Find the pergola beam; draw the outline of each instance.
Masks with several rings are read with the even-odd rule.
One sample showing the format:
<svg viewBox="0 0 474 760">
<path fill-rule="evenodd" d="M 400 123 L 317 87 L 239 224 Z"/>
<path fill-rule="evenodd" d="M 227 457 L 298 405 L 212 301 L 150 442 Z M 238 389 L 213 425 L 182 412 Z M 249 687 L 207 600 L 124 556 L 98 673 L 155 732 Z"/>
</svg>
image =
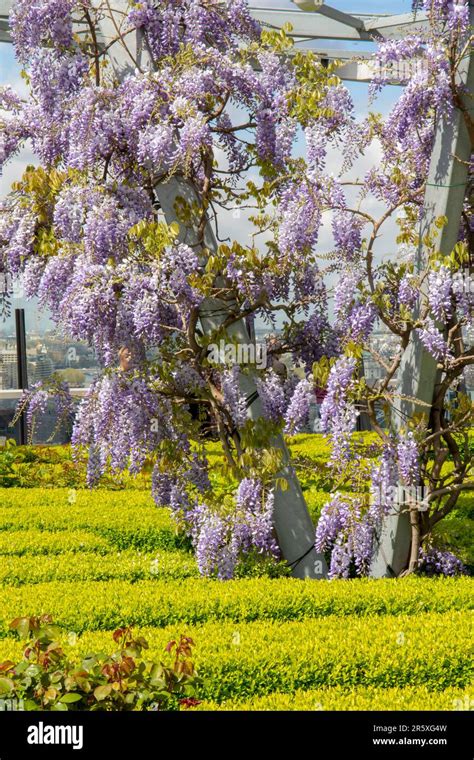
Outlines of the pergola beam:
<svg viewBox="0 0 474 760">
<path fill-rule="evenodd" d="M 310 49 L 321 61 L 325 65 L 336 62 L 341 62 L 334 71 L 340 79 L 347 82 L 353 82 L 370 83 L 380 71 L 375 62 L 371 52 L 366 52 L 359 53 L 353 50 L 340 50 L 336 48 L 327 48 L 319 46 Z M 416 66 L 416 59 L 412 64 L 409 60 L 395 67 L 385 66 L 384 71 L 385 82 L 389 85 L 397 85 L 404 84 L 411 65 Z M 298 49 L 307 48 L 307 44 L 300 46 L 299 41 L 295 40 Z"/>
<path fill-rule="evenodd" d="M 302 13 L 298 11 L 292 11 L 257 8 L 250 8 L 251 15 L 265 27 L 277 29 L 281 29 L 285 24 L 290 23 L 292 27 L 292 36 L 313 39 L 369 40 L 373 39 L 373 34 L 364 29 L 363 21 L 339 12 L 333 13 L 334 9 L 324 8 L 325 11 L 332 11 L 323 14 L 323 7 L 316 13 Z"/>
<path fill-rule="evenodd" d="M 428 23 L 426 13 L 411 13 L 388 15 L 374 15 L 357 14 L 349 15 L 329 6 L 323 5 L 311 12 L 291 11 L 275 9 L 250 8 L 251 15 L 265 27 L 280 29 L 285 23 L 289 23 L 293 26 L 292 36 L 313 40 L 324 39 L 362 41 L 373 41 L 378 38 L 395 39 L 402 38 L 416 29 L 420 30 L 426 27 Z"/>
<path fill-rule="evenodd" d="M 425 29 L 428 25 L 428 19 L 426 13 L 421 13 L 414 12 L 409 13 L 390 15 L 381 15 L 369 17 L 364 16 L 360 16 L 364 24 L 364 28 L 367 32 L 374 33 L 388 39 L 399 38 L 406 36 L 408 30 L 413 31 L 413 26 L 417 29 Z"/>
<path fill-rule="evenodd" d="M 9 15 L 11 10 L 12 4 L 12 0 L 0 0 L 0 42 L 11 42 L 11 37 L 9 29 Z"/>
</svg>

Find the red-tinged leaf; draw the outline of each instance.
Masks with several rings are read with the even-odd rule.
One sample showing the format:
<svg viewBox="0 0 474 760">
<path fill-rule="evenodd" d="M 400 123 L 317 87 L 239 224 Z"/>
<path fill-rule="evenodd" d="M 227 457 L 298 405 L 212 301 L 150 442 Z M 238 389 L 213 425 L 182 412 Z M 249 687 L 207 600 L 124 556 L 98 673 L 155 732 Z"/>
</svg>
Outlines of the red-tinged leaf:
<svg viewBox="0 0 474 760">
<path fill-rule="evenodd" d="M 16 630 L 20 638 L 23 639 L 27 638 L 28 635 L 31 628 L 31 619 L 26 617 L 20 617 L 13 620 L 10 624 L 9 629 Z"/>
<path fill-rule="evenodd" d="M 193 697 L 187 697 L 179 700 L 179 704 L 186 709 L 197 706 L 197 705 L 201 704 L 201 700 L 198 699 Z"/>
</svg>

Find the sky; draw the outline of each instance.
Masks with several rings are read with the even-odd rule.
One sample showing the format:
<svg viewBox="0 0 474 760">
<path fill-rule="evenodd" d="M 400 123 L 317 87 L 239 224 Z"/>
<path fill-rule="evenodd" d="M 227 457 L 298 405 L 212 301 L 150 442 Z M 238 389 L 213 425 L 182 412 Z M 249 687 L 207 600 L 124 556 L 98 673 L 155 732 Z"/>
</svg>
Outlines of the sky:
<svg viewBox="0 0 474 760">
<path fill-rule="evenodd" d="M 349 13 L 359 12 L 364 14 L 403 13 L 411 10 L 411 0 L 336 0 L 327 4 L 337 9 Z M 20 77 L 20 69 L 15 59 L 13 45 L 0 42 L 0 85 L 9 84 L 18 92 L 25 92 L 25 83 Z M 6 166 L 0 179 L 0 197 L 4 197 L 14 181 L 20 178 L 26 165 L 34 162 L 34 156 L 26 149 Z M 17 298 L 12 305 L 17 308 L 26 308 L 27 330 L 40 326 L 48 328 L 52 324 L 37 312 L 36 305 Z M 366 84 L 348 82 L 347 86 L 351 93 L 356 107 L 356 117 L 361 117 L 367 112 L 368 102 L 368 89 Z M 226 220 L 222 220 L 221 229 L 226 235 L 241 239 L 243 230 L 248 235 L 251 227 L 245 223 L 245 219 L 237 219 L 229 214 Z M 377 101 L 377 110 L 387 114 L 401 91 L 396 86 L 384 89 L 383 95 Z M 378 158 L 376 146 L 368 150 L 367 156 L 357 161 L 353 169 L 353 176 L 362 176 L 365 172 Z M 289 0 L 251 0 L 249 4 L 253 7 L 296 10 L 296 6 Z M 328 215 L 318 242 L 318 250 L 330 250 L 332 239 L 330 231 L 330 219 Z M 395 230 L 394 225 L 389 225 L 385 237 L 385 247 L 389 244 L 390 238 L 394 238 Z M 331 47 L 342 46 L 347 49 L 349 42 L 333 42 L 323 41 Z M 338 156 L 334 154 L 330 160 L 337 166 Z M 10 333 L 10 323 L 4 326 Z M 372 212 L 376 214 L 378 210 L 375 205 Z"/>
</svg>

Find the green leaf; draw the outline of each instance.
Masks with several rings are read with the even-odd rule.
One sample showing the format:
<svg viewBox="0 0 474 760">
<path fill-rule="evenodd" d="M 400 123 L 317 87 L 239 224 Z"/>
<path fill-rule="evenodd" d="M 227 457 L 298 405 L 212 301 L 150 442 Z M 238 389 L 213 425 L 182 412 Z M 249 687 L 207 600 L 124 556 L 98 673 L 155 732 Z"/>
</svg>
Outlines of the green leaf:
<svg viewBox="0 0 474 760">
<path fill-rule="evenodd" d="M 172 235 L 174 235 L 176 238 L 179 234 L 180 228 L 178 223 L 177 222 L 173 222 L 169 225 L 169 229 Z"/>
<path fill-rule="evenodd" d="M 33 700 L 31 699 L 27 699 L 24 703 L 24 707 L 25 711 L 36 711 L 40 710 L 40 706 Z"/>
<path fill-rule="evenodd" d="M 52 641 L 60 636 L 61 630 L 59 626 L 49 624 L 42 627 L 37 637 L 41 640 L 47 640 Z"/>
<path fill-rule="evenodd" d="M 279 477 L 275 479 L 275 485 L 277 489 L 279 488 L 280 490 L 284 492 L 288 490 L 288 481 L 283 477 Z"/>
<path fill-rule="evenodd" d="M 100 686 L 99 686 L 94 689 L 94 695 L 97 701 L 101 701 L 107 698 L 110 694 L 112 690 L 112 684 L 105 684 Z"/>
<path fill-rule="evenodd" d="M 26 617 L 19 618 L 15 618 L 10 625 L 10 629 L 16 630 L 20 638 L 21 639 L 25 639 L 28 637 L 30 629 L 30 619 Z"/>
<path fill-rule="evenodd" d="M 51 706 L 51 710 L 54 711 L 67 711 L 68 709 L 67 705 L 61 702 L 57 702 L 52 705 Z"/>
<path fill-rule="evenodd" d="M 469 250 L 467 245 L 465 242 L 459 241 L 455 246 L 450 256 L 454 263 L 459 265 L 465 264 L 469 262 Z"/>
<path fill-rule="evenodd" d="M 96 655 L 87 655 L 82 661 L 82 666 L 85 670 L 89 672 L 90 671 L 94 668 L 98 661 Z"/>
<path fill-rule="evenodd" d="M 0 677 L 0 694 L 7 694 L 11 693 L 14 689 L 14 684 L 12 680 L 8 678 L 4 677 Z"/>
<path fill-rule="evenodd" d="M 70 692 L 65 694 L 60 698 L 59 702 L 68 704 L 77 702 L 82 700 L 82 695 L 76 692 Z"/>
</svg>

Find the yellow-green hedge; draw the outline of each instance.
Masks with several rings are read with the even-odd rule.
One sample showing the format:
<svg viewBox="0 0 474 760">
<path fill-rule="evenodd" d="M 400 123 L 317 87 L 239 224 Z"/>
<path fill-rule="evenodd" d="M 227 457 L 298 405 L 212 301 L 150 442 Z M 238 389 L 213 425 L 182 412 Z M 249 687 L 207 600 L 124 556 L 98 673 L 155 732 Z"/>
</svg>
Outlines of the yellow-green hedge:
<svg viewBox="0 0 474 760">
<path fill-rule="evenodd" d="M 431 711 L 474 710 L 474 685 L 464 688 L 451 687 L 442 691 L 430 690 L 423 686 L 389 687 L 328 687 L 320 689 L 298 690 L 292 694 L 277 692 L 261 697 L 254 697 L 247 700 L 230 699 L 221 703 L 205 700 L 195 709 L 201 711 L 365 711 L 400 711 L 433 710 Z"/>
<path fill-rule="evenodd" d="M 140 553 L 134 550 L 117 551 L 114 549 L 103 555 L 87 553 L 82 554 L 65 550 L 61 553 L 42 556 L 40 562 L 36 555 L 9 556 L 7 561 L 3 561 L 0 555 L 0 586 L 16 586 L 56 581 L 102 581 L 118 579 L 132 583 L 141 580 L 156 578 L 186 578 L 199 576 L 195 559 L 192 555 L 179 552 Z"/>
<path fill-rule="evenodd" d="M 2 561 L 2 555 L 56 555 L 65 552 L 95 552 L 99 554 L 107 552 L 110 548 L 108 541 L 101 537 L 83 530 L 77 530 L 54 532 L 32 529 L 28 530 L 6 531 L 0 532 L 0 561 Z M 37 558 L 37 562 L 42 561 Z"/>
<path fill-rule="evenodd" d="M 49 612 L 58 623 L 79 630 L 112 628 L 125 624 L 163 626 L 182 621 L 191 624 L 203 623 L 212 620 L 232 620 L 236 622 L 247 622 L 261 620 L 300 620 L 329 616 L 379 616 L 467 610 L 472 606 L 473 582 L 469 579 L 428 579 L 416 578 L 401 580 L 308 581 L 299 582 L 289 578 L 275 579 L 246 579 L 224 582 L 206 579 L 191 581 L 158 578 L 131 583 L 123 580 L 54 582 L 23 586 L 13 589 L 5 588 L 0 591 L 0 635 L 5 635 L 9 621 L 20 614 L 25 615 Z M 62 534 L 50 534 L 59 538 Z"/>
<path fill-rule="evenodd" d="M 3 489 L 0 512 L 0 537 L 15 531 L 36 528 L 40 530 L 61 531 L 87 530 L 109 540 L 116 549 L 136 548 L 145 551 L 167 548 L 174 549 L 180 545 L 181 540 L 177 535 L 169 510 L 156 508 L 150 494 L 133 491 L 133 502 L 126 492 L 55 489 Z M 72 497 L 74 502 L 70 503 Z"/>
<path fill-rule="evenodd" d="M 291 694 L 299 690 L 339 687 L 349 690 L 356 687 L 397 688 L 423 686 L 430 690 L 443 691 L 449 688 L 466 689 L 473 681 L 473 660 L 469 645 L 472 628 L 472 615 L 463 611 L 441 614 L 428 613 L 421 616 L 388 616 L 384 618 L 332 617 L 301 622 L 258 622 L 254 623 L 214 622 L 199 626 L 176 625 L 161 629 L 141 629 L 141 633 L 150 642 L 149 659 L 160 658 L 167 642 L 181 633 L 190 634 L 196 643 L 194 660 L 206 682 L 201 693 L 202 698 L 218 702 L 282 693 Z M 94 651 L 100 651 L 110 645 L 110 632 L 84 632 L 73 649 L 76 658 Z M 11 637 L 0 642 L 0 660 L 17 658 L 21 648 Z M 123 620 L 130 622 L 125 609 Z"/>
</svg>

